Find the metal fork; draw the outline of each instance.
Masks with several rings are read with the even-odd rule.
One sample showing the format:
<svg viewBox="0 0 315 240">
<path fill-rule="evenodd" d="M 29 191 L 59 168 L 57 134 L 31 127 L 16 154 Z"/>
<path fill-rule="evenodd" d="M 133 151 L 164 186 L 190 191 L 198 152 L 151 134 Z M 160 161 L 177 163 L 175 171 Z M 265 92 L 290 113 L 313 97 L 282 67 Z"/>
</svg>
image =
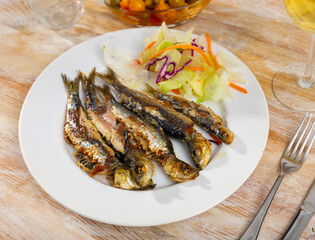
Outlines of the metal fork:
<svg viewBox="0 0 315 240">
<path fill-rule="evenodd" d="M 280 174 L 274 184 L 267 197 L 265 201 L 258 212 L 253 220 L 245 232 L 239 240 L 250 240 L 257 239 L 258 234 L 265 216 L 267 212 L 271 202 L 277 190 L 285 175 L 289 173 L 293 172 L 299 169 L 303 164 L 310 150 L 315 138 L 315 131 L 305 152 L 304 149 L 311 134 L 313 128 L 315 124 L 315 119 L 313 122 L 303 142 L 301 142 L 307 130 L 307 128 L 311 120 L 312 115 L 311 114 L 303 130 L 301 130 L 304 122 L 308 114 L 306 113 L 297 130 L 291 141 L 282 156 L 281 161 L 281 170 Z M 302 131 L 300 137 L 298 138 L 294 147 L 293 146 L 298 135 Z"/>
</svg>

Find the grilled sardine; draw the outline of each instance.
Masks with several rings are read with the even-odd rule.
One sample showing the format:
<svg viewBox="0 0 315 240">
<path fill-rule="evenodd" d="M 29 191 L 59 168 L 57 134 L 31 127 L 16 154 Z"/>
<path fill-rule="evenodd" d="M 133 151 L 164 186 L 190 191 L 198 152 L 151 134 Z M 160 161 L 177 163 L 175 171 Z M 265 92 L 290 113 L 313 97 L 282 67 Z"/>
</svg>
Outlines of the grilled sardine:
<svg viewBox="0 0 315 240">
<path fill-rule="evenodd" d="M 62 74 L 63 79 L 67 93 L 68 98 L 67 103 L 66 117 L 66 121 L 64 129 L 66 141 L 74 145 L 75 149 L 83 154 L 88 155 L 94 165 L 91 171 L 91 177 L 98 173 L 111 174 L 115 168 L 119 165 L 119 161 L 116 159 L 114 151 L 107 145 L 103 141 L 97 130 L 93 124 L 88 120 L 84 111 L 79 97 L 79 86 L 80 80 L 78 76 L 73 82 L 69 80 L 66 75 Z"/>
<path fill-rule="evenodd" d="M 216 114 L 210 109 L 201 104 L 190 101 L 182 97 L 164 94 L 155 89 L 148 85 L 147 86 L 148 92 L 158 99 L 167 102 L 174 109 L 179 112 L 187 116 L 191 119 L 198 124 L 212 136 L 216 137 L 218 139 L 227 144 L 231 144 L 233 142 L 234 136 L 233 132 L 224 126 L 221 117 Z"/>
</svg>

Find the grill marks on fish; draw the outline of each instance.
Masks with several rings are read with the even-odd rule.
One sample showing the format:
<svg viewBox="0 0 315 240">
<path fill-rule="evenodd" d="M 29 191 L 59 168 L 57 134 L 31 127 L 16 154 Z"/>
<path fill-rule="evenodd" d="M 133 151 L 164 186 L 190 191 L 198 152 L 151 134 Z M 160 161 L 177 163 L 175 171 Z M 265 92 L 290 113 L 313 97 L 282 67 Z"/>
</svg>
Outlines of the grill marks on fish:
<svg viewBox="0 0 315 240">
<path fill-rule="evenodd" d="M 191 119 L 175 110 L 167 104 L 164 103 L 137 91 L 124 86 L 118 79 L 114 72 L 109 69 L 109 74 L 96 74 L 99 76 L 109 84 L 114 87 L 115 91 L 119 97 L 122 104 L 134 112 L 143 119 L 159 128 L 163 129 L 165 133 L 173 137 L 180 139 L 185 142 L 195 164 L 198 169 L 202 169 L 209 163 L 211 154 L 211 143 L 200 134 L 198 134 L 194 128 L 194 123 Z M 198 147 L 198 151 L 194 150 Z"/>
<path fill-rule="evenodd" d="M 79 84 L 80 80 L 78 76 L 74 81 L 69 80 L 65 75 L 62 75 L 68 97 L 66 115 L 66 121 L 64 129 L 65 135 L 66 140 L 70 143 L 74 145 L 74 147 L 77 151 L 81 152 L 89 157 L 91 163 L 96 163 L 91 171 L 91 177 L 98 173 L 111 174 L 114 169 L 116 168 L 119 163 L 115 156 L 114 151 L 108 146 L 104 143 L 96 128 L 94 126 L 87 118 L 82 106 L 79 96 Z"/>
<path fill-rule="evenodd" d="M 160 92 L 148 85 L 147 86 L 148 92 L 156 98 L 160 100 L 165 102 L 171 106 L 177 111 L 184 114 L 190 118 L 196 123 L 198 124 L 212 136 L 216 137 L 223 142 L 227 144 L 232 144 L 234 137 L 234 133 L 223 125 L 223 121 L 221 117 L 216 114 L 213 110 L 202 105 L 178 96 L 168 95 L 164 94 Z"/>
</svg>

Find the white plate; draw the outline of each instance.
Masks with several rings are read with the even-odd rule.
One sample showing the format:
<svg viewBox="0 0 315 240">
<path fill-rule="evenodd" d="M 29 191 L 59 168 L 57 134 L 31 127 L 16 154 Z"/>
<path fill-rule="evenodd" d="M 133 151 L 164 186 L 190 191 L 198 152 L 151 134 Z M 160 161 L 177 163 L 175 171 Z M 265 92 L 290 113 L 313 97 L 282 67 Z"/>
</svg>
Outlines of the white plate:
<svg viewBox="0 0 315 240">
<path fill-rule="evenodd" d="M 164 224 L 182 220 L 200 213 L 216 205 L 228 197 L 241 186 L 254 170 L 260 159 L 267 141 L 269 126 L 269 120 L 267 104 L 259 83 L 247 67 L 243 64 L 247 72 L 248 82 L 246 86 L 248 94 L 243 94 L 233 90 L 233 99 L 227 99 L 218 104 L 211 105 L 217 112 L 221 114 L 236 137 L 232 145 L 223 145 L 216 150 L 212 157 L 212 162 L 202 171 L 196 180 L 178 184 L 172 184 L 158 167 L 154 180 L 157 184 L 156 189 L 143 191 L 129 191 L 117 189 L 94 179 L 85 174 L 75 163 L 72 155 L 73 149 L 65 142 L 63 131 L 66 102 L 66 94 L 60 74 L 65 73 L 70 77 L 74 77 L 78 69 L 88 73 L 95 65 L 99 69 L 104 69 L 103 54 L 102 47 L 109 38 L 114 39 L 115 44 L 136 58 L 144 47 L 143 39 L 157 30 L 154 28 L 137 28 L 109 33 L 86 41 L 74 47 L 57 58 L 41 73 L 32 86 L 24 102 L 20 117 L 19 130 L 19 135 L 21 150 L 27 167 L 40 186 L 53 198 L 66 207 L 86 217 L 99 221 L 118 225 L 137 226 L 150 226 Z M 190 159 L 185 148 L 182 143 L 174 141 L 175 150 L 178 157 L 191 163 Z M 213 42 L 213 49 L 215 54 L 220 51 L 231 53 Z"/>
</svg>

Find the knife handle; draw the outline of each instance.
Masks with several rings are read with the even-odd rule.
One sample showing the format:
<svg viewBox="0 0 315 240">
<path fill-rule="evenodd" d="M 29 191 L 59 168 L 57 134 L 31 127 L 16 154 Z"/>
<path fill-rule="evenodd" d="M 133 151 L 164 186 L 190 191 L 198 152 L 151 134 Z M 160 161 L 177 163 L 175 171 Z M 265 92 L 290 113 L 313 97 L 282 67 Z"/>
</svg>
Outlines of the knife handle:
<svg viewBox="0 0 315 240">
<path fill-rule="evenodd" d="M 274 184 L 272 188 L 266 198 L 263 204 L 253 220 L 247 229 L 244 233 L 239 240 L 256 240 L 260 229 L 266 214 L 273 199 L 285 175 L 286 174 L 280 174 Z"/>
<path fill-rule="evenodd" d="M 296 240 L 299 238 L 303 231 L 306 226 L 312 217 L 313 213 L 309 212 L 306 212 L 304 209 L 300 209 L 300 210 L 298 214 L 290 228 L 285 235 L 283 239 L 284 240 Z"/>
</svg>

